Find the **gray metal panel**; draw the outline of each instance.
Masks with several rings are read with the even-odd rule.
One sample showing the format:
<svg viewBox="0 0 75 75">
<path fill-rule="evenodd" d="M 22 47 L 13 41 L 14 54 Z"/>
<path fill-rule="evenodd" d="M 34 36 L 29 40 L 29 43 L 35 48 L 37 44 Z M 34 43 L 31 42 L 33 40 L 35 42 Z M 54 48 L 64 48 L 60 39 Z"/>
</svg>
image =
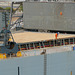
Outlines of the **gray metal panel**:
<svg viewBox="0 0 75 75">
<path fill-rule="evenodd" d="M 43 56 L 36 56 L 34 57 L 33 55 L 32 57 L 28 57 L 18 58 L 9 59 L 5 60 L 1 60 L 0 63 L 0 68 L 1 66 L 0 71 L 0 75 L 18 75 L 18 65 L 20 68 L 20 75 L 44 75 L 44 70 L 43 69 L 44 61 L 43 63 L 44 59 Z"/>
<path fill-rule="evenodd" d="M 23 5 L 24 9 L 23 7 L 24 11 L 24 28 L 31 29 L 42 29 L 51 30 L 55 30 L 70 31 L 75 31 L 75 12 L 74 14 L 75 10 L 75 3 L 66 3 L 60 2 L 62 3 L 58 2 L 60 3 L 56 2 L 51 3 L 53 2 L 44 3 L 43 1 L 43 3 L 39 2 L 24 2 Z M 60 15 L 60 12 L 62 12 L 62 15 Z"/>
<path fill-rule="evenodd" d="M 17 58 L 8 59 L 4 60 L 0 60 L 0 68 L 1 66 L 0 71 L 0 75 L 18 75 L 18 65 L 20 68 L 20 75 L 44 75 L 44 56 L 42 55 L 38 56 L 25 57 L 19 58 L 21 57 Z M 65 52 L 59 53 L 61 52 L 57 53 L 49 54 L 47 56 L 47 64 L 46 67 L 47 65 L 47 69 L 46 72 L 47 70 L 47 75 L 70 75 L 71 70 L 72 71 L 72 75 L 75 75 L 75 51 L 67 51 L 69 52 Z"/>
<path fill-rule="evenodd" d="M 0 75 L 18 75 L 18 65 L 20 68 L 20 75 L 44 75 L 44 56 L 42 55 L 38 56 L 25 57 L 19 58 L 21 57 L 17 58 L 8 59 L 4 60 L 0 60 L 0 68 L 1 66 L 0 71 Z M 47 56 L 47 64 L 46 67 L 47 65 L 47 69 L 46 72 L 47 70 L 47 75 L 70 75 L 71 70 L 72 71 L 72 75 L 75 75 L 75 51 L 67 51 L 69 52 L 65 52 L 59 53 L 61 52 L 57 53 L 49 54 Z"/>
<path fill-rule="evenodd" d="M 24 11 L 25 13 L 24 13 L 24 23 L 25 23 L 25 28 L 33 28 L 33 29 L 36 29 L 39 28 L 39 29 L 42 29 L 43 28 L 43 29 L 46 28 L 47 26 L 45 26 L 51 23 L 53 25 L 53 19 L 54 19 L 53 14 L 54 12 L 50 10 L 50 9 L 52 9 L 54 5 L 52 5 L 52 7 L 50 7 L 50 5 L 47 5 L 46 3 L 26 3 L 24 4 Z M 48 12 L 48 9 L 49 9 L 49 12 Z M 50 15 L 49 17 L 48 15 Z M 47 19 L 47 21 L 45 21 Z M 47 15 L 47 14 L 49 14 Z M 45 24 L 47 24 L 45 25 Z M 48 7 L 47 7 L 48 6 Z M 52 14 L 51 14 L 52 13 Z M 51 17 L 50 16 L 51 16 Z M 45 22 L 44 21 L 45 21 Z M 45 22 L 46 22 L 46 23 Z M 44 23 L 45 23 L 45 24 Z M 53 26 L 52 27 L 53 27 Z"/>
<path fill-rule="evenodd" d="M 47 69 L 47 75 L 71 75 L 71 71 L 72 71 L 72 75 L 74 75 L 75 73 L 74 69 L 75 67 L 74 62 L 75 64 L 75 58 L 74 60 L 75 54 L 75 50 L 74 52 L 72 51 L 73 52 L 69 52 L 57 53 L 51 54 L 47 56 L 48 60 L 47 58 L 47 66 L 48 64 Z"/>
</svg>

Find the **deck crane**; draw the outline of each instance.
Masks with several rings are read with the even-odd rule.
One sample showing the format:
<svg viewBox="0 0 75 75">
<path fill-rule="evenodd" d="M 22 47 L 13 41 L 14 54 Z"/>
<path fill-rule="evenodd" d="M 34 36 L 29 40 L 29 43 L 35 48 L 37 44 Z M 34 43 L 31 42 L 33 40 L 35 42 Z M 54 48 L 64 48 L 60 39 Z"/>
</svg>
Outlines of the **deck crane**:
<svg viewBox="0 0 75 75">
<path fill-rule="evenodd" d="M 16 41 L 15 43 L 11 32 L 9 28 L 7 27 L 9 27 L 7 23 L 8 19 L 7 21 L 7 12 L 5 11 L 1 14 L 3 15 L 3 19 L 5 22 L 5 28 L 4 26 L 0 33 L 0 53 L 7 53 L 5 54 L 16 53 L 18 50 L 18 44 L 17 46 Z"/>
<path fill-rule="evenodd" d="M 11 0 L 11 11 L 10 11 L 10 19 L 9 19 L 9 25 L 7 23 L 8 20 L 7 20 L 7 11 L 6 10 L 2 14 L 3 15 L 3 19 L 5 23 L 5 27 L 3 27 L 3 29 L 0 31 L 0 53 L 6 53 L 6 54 L 10 54 L 10 53 L 17 53 L 18 52 L 18 44 L 14 41 L 14 39 L 10 30 L 10 26 L 11 26 L 12 11 L 13 12 L 13 3 L 15 2 L 15 0 Z M 21 1 L 21 2 L 25 0 L 18 0 L 16 2 L 20 2 Z M 2 1 L 9 1 L 9 0 L 2 0 Z M 0 0 L 1 1 L 1 0 Z"/>
</svg>

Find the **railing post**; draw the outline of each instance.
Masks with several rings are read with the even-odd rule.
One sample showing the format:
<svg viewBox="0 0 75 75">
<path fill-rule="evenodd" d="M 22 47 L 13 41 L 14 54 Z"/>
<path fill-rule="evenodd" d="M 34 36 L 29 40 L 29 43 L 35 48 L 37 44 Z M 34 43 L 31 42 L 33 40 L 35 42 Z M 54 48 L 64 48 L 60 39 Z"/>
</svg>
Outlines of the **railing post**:
<svg viewBox="0 0 75 75">
<path fill-rule="evenodd" d="M 43 42 L 42 41 L 43 47 L 45 47 Z"/>
<path fill-rule="evenodd" d="M 26 45 L 26 49 L 28 50 L 27 43 Z"/>
<path fill-rule="evenodd" d="M 49 45 L 51 46 L 51 41 L 49 41 Z"/>
<path fill-rule="evenodd" d="M 29 49 L 31 49 L 30 44 L 29 42 Z"/>
<path fill-rule="evenodd" d="M 39 41 L 39 45 L 41 49 L 41 45 Z"/>
<path fill-rule="evenodd" d="M 74 43 L 74 37 L 73 39 L 73 45 Z"/>
<path fill-rule="evenodd" d="M 47 54 L 45 52 L 44 57 L 44 75 L 47 75 Z"/>
<path fill-rule="evenodd" d="M 65 41 L 64 40 L 66 39 L 63 39 L 63 45 L 65 45 Z"/>
<path fill-rule="evenodd" d="M 20 75 L 20 70 L 18 66 L 18 75 Z"/>
<path fill-rule="evenodd" d="M 62 44 L 62 39 L 60 39 L 60 47 Z"/>
<path fill-rule="evenodd" d="M 70 43 L 70 37 L 69 39 L 69 45 Z"/>
<path fill-rule="evenodd" d="M 33 42 L 33 46 L 35 50 L 35 46 Z"/>
<path fill-rule="evenodd" d="M 55 46 L 55 40 L 53 40 L 53 46 Z"/>
</svg>

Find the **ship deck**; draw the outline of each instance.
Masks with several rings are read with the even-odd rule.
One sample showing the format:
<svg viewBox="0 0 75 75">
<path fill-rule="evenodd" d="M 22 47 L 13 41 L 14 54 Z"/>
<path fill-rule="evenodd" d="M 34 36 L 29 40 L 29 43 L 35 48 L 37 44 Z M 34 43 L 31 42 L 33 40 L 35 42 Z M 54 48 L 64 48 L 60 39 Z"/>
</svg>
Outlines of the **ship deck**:
<svg viewBox="0 0 75 75">
<path fill-rule="evenodd" d="M 42 41 L 47 40 L 45 41 L 50 40 L 55 40 L 56 38 L 55 38 L 55 34 L 53 33 L 47 33 L 33 32 L 23 32 L 19 33 L 16 33 L 12 34 L 14 39 L 16 43 L 24 43 L 31 42 Z M 75 35 L 62 34 L 58 34 L 60 35 L 57 37 L 57 39 L 73 38 L 75 38 Z"/>
</svg>

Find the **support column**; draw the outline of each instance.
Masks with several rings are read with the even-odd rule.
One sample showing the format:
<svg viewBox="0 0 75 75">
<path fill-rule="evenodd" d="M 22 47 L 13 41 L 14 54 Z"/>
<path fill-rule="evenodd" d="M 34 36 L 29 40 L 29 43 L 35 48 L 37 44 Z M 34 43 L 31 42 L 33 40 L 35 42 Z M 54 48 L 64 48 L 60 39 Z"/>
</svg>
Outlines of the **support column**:
<svg viewBox="0 0 75 75">
<path fill-rule="evenodd" d="M 9 25 L 8 26 L 8 30 L 10 30 L 10 28 L 12 17 L 13 7 L 13 3 L 15 2 L 12 2 L 11 5 L 10 16 Z"/>
<path fill-rule="evenodd" d="M 41 45 L 39 41 L 39 45 L 41 49 Z"/>
<path fill-rule="evenodd" d="M 62 44 L 62 39 L 60 39 L 60 47 Z"/>
<path fill-rule="evenodd" d="M 33 42 L 33 46 L 35 50 L 35 46 Z"/>
<path fill-rule="evenodd" d="M 29 42 L 29 49 L 31 49 L 30 44 Z"/>
<path fill-rule="evenodd" d="M 47 75 L 47 54 L 45 52 L 44 57 L 44 75 Z"/>
<path fill-rule="evenodd" d="M 28 50 L 27 43 L 26 45 L 26 49 Z"/>
<path fill-rule="evenodd" d="M 70 43 L 70 37 L 69 39 L 69 45 Z"/>
<path fill-rule="evenodd" d="M 20 70 L 18 66 L 18 75 L 20 75 Z"/>
<path fill-rule="evenodd" d="M 51 46 L 51 41 L 49 41 L 49 45 Z"/>
<path fill-rule="evenodd" d="M 53 40 L 53 46 L 55 46 L 55 40 Z"/>
<path fill-rule="evenodd" d="M 42 41 L 43 47 L 45 47 L 43 42 Z"/>
<path fill-rule="evenodd" d="M 63 45 L 65 45 L 65 39 L 63 39 Z"/>
<path fill-rule="evenodd" d="M 73 45 L 74 43 L 74 37 L 73 39 Z"/>
</svg>

